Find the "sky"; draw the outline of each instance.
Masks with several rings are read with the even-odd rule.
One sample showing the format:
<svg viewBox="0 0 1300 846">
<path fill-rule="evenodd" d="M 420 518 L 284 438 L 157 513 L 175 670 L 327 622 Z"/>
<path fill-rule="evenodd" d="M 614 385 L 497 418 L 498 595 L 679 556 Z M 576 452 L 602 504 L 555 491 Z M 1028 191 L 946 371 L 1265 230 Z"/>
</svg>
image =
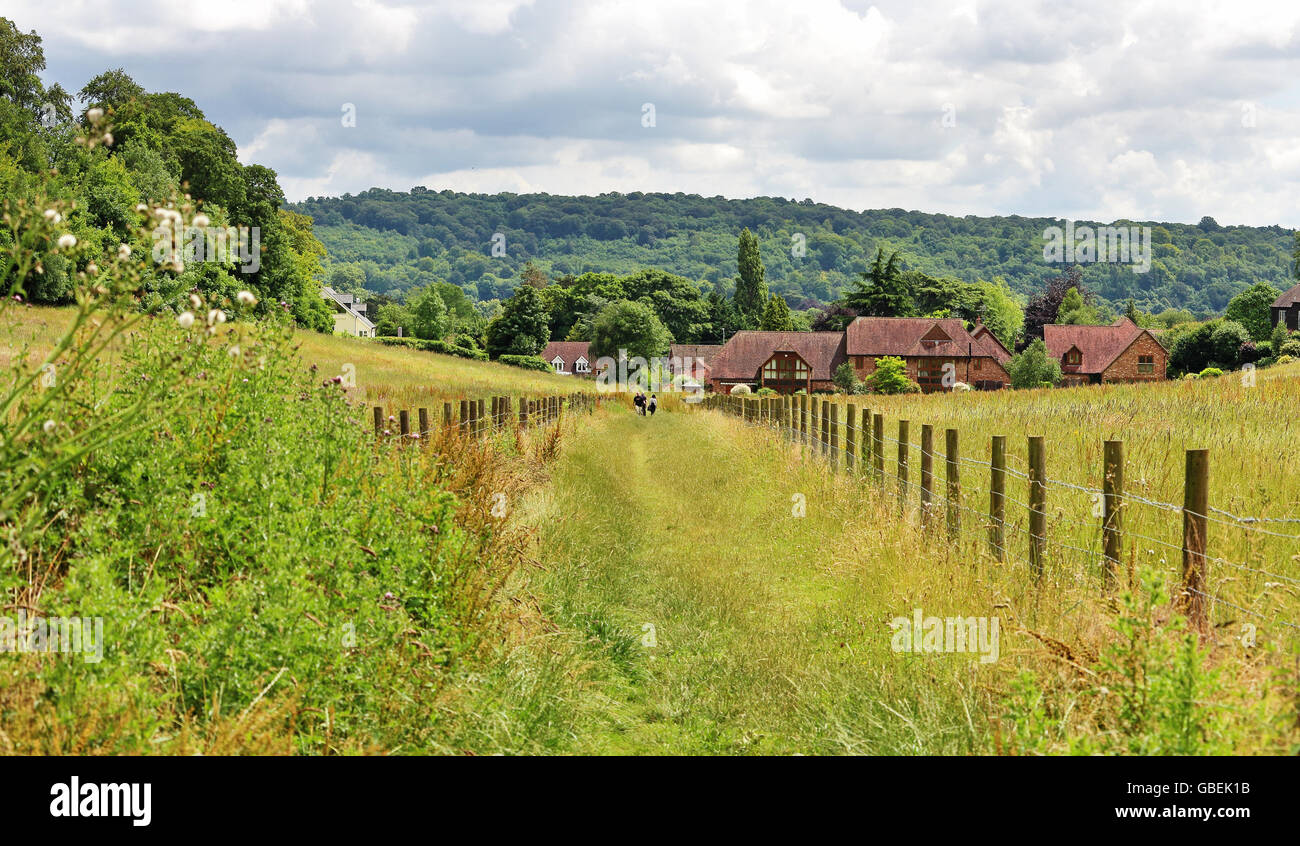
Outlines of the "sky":
<svg viewBox="0 0 1300 846">
<path fill-rule="evenodd" d="M 649 191 L 816 200 L 851 209 L 898 208 L 931 212 L 1196 222 L 1208 214 L 1222 224 L 1300 226 L 1300 87 L 1300 2 L 1141 0 L 1122 2 L 859 0 L 564 2 L 545 0 L 252 0 L 222 0 L 201 5 L 167 0 L 0 0 L 0 14 L 44 37 L 46 79 L 75 92 L 95 73 L 121 66 L 148 90 L 176 91 L 190 97 L 238 143 L 241 160 L 273 167 L 290 201 L 384 188 L 562 194 Z"/>
</svg>

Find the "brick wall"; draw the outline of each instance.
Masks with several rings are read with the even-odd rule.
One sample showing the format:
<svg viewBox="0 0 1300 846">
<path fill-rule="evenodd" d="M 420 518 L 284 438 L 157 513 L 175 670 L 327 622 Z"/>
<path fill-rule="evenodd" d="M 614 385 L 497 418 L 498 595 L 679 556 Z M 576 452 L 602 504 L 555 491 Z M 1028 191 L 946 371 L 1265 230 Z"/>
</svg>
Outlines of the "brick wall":
<svg viewBox="0 0 1300 846">
<path fill-rule="evenodd" d="M 1112 382 L 1156 381 L 1165 379 L 1168 353 L 1149 333 L 1144 333 L 1102 373 L 1102 382 Z M 1153 372 L 1149 374 L 1139 373 L 1138 368 L 1140 356 L 1151 356 L 1154 361 Z"/>
<path fill-rule="evenodd" d="M 991 357 L 975 357 L 970 359 L 969 372 L 967 366 L 968 360 L 965 356 L 952 359 L 944 359 L 954 362 L 956 380 L 972 384 L 978 381 L 999 381 L 1009 386 L 1009 375 L 1003 366 Z M 865 381 L 876 370 L 875 357 L 867 356 L 851 356 L 857 379 Z M 920 362 L 932 360 L 916 357 L 904 358 L 907 375 L 914 381 L 919 381 Z M 977 370 L 975 362 L 979 363 Z"/>
</svg>

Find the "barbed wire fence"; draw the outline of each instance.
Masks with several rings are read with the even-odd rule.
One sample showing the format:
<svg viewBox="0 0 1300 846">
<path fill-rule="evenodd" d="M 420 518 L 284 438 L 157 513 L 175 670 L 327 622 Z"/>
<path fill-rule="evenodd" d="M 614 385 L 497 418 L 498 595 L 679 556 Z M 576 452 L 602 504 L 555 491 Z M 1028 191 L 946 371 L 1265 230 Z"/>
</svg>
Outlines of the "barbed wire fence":
<svg viewBox="0 0 1300 846">
<path fill-rule="evenodd" d="M 384 406 L 373 406 L 374 435 L 379 442 L 397 439 L 416 441 L 429 438 L 440 430 L 453 431 L 462 438 L 481 439 L 493 433 L 514 429 L 520 431 L 558 423 L 565 414 L 592 413 L 605 402 L 606 396 L 585 391 L 564 395 L 549 395 L 532 398 L 522 397 L 517 400 L 505 395 L 493 395 L 487 398 L 462 398 L 456 401 L 443 401 L 440 425 L 436 424 L 425 406 L 417 408 L 414 429 L 409 409 L 402 409 L 391 415 Z"/>
<path fill-rule="evenodd" d="M 1100 488 L 1076 484 L 1047 475 L 1047 445 L 1042 437 L 1028 437 L 1024 457 L 1009 453 L 1006 436 L 991 436 L 986 461 L 962 455 L 960 431 L 920 424 L 920 442 L 912 440 L 912 420 L 896 420 L 897 437 L 887 434 L 884 415 L 847 403 L 800 394 L 757 398 L 711 395 L 700 406 L 736 417 L 749 426 L 768 428 L 832 470 L 857 475 L 874 483 L 881 497 L 895 487 L 901 518 L 918 520 L 928 528 L 944 527 L 950 543 L 979 542 L 991 560 L 1023 567 L 1038 580 L 1052 567 L 1061 575 L 1095 581 L 1099 590 L 1110 593 L 1130 576 L 1139 550 L 1173 572 L 1175 605 L 1198 633 L 1235 623 L 1237 614 L 1261 627 L 1275 625 L 1292 634 L 1300 632 L 1295 606 L 1300 580 L 1300 517 L 1244 516 L 1209 505 L 1209 449 L 1185 450 L 1184 504 L 1166 502 L 1126 490 L 1124 443 L 1118 440 L 1104 441 Z M 1229 557 L 1208 552 L 1211 529 L 1220 537 L 1237 537 L 1246 554 Z M 970 506 L 978 498 L 988 503 L 987 510 Z M 1023 501 L 1007 489 L 1023 488 Z M 942 434 L 942 448 L 935 448 L 935 434 Z M 913 468 L 912 457 L 920 459 L 919 473 Z"/>
</svg>

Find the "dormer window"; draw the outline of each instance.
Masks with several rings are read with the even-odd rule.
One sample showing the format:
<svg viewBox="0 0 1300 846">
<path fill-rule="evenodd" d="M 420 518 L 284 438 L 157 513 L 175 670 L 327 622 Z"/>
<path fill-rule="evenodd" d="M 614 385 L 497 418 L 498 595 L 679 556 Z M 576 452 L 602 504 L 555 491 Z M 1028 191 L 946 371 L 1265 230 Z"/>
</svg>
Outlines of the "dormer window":
<svg viewBox="0 0 1300 846">
<path fill-rule="evenodd" d="M 574 371 L 577 373 L 589 373 L 589 362 L 583 357 L 579 357 L 575 363 Z"/>
<path fill-rule="evenodd" d="M 551 362 L 554 368 L 557 373 L 562 373 L 564 368 L 564 361 L 562 357 L 556 356 Z"/>
</svg>

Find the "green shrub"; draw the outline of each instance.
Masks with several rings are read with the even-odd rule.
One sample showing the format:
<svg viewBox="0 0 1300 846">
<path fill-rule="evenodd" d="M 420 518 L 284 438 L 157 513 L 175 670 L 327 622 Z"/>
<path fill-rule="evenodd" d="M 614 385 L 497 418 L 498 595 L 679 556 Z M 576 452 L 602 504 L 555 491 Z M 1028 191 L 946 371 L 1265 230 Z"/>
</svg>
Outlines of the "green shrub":
<svg viewBox="0 0 1300 846">
<path fill-rule="evenodd" d="M 1023 351 L 1012 358 L 1007 367 L 1012 387 L 1017 388 L 1050 387 L 1060 382 L 1061 372 L 1060 363 L 1049 355 L 1042 339 L 1036 339 Z"/>
<path fill-rule="evenodd" d="M 876 368 L 867 380 L 873 392 L 883 394 L 895 394 L 920 393 L 920 386 L 908 377 L 906 370 L 906 365 L 902 358 L 891 356 L 885 356 L 874 359 Z"/>
<path fill-rule="evenodd" d="M 1210 378 L 1222 376 L 1224 371 L 1215 367 L 1207 367 L 1198 374 L 1198 378 Z"/>
<path fill-rule="evenodd" d="M 1275 363 L 1279 365 L 1288 364 L 1295 360 L 1295 356 L 1288 354 L 1283 354 L 1277 358 Z"/>
<path fill-rule="evenodd" d="M 1286 355 L 1295 358 L 1300 357 L 1300 338 L 1294 337 L 1290 337 L 1280 345 L 1277 351 L 1282 355 Z"/>
<path fill-rule="evenodd" d="M 539 356 L 524 356 L 508 354 L 503 354 L 497 359 L 500 363 L 525 369 L 546 372 L 554 372 L 552 367 L 544 360 Z"/>
<path fill-rule="evenodd" d="M 777 395 L 777 392 L 773 389 L 765 386 L 758 389 L 754 394 L 755 396 L 764 397 Z"/>
<path fill-rule="evenodd" d="M 730 391 L 730 395 L 743 396 L 750 395 L 752 392 L 748 385 L 740 384 L 732 387 Z"/>
<path fill-rule="evenodd" d="M 391 346 L 400 346 L 413 349 L 460 357 L 473 360 L 485 361 L 489 358 L 485 352 L 467 347 L 456 346 L 441 340 L 431 339 L 384 337 L 380 337 L 376 339 L 383 344 Z"/>
</svg>

